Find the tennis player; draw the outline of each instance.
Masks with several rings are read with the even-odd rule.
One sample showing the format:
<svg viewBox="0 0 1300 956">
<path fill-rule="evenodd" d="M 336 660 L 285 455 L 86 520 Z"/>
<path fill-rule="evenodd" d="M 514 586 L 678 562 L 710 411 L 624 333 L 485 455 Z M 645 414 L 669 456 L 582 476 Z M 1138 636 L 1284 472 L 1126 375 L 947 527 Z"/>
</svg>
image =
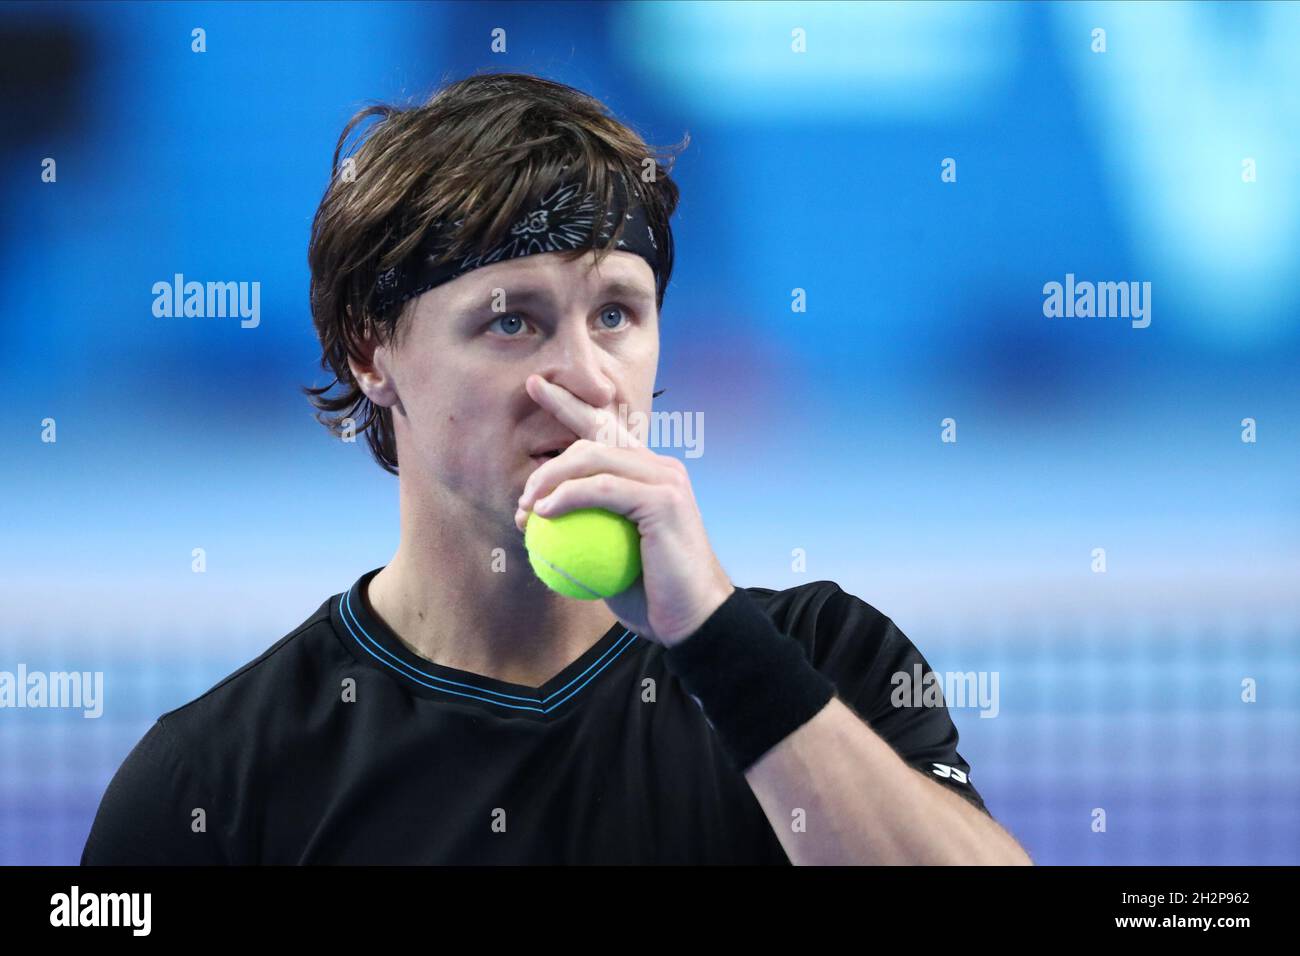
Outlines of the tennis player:
<svg viewBox="0 0 1300 956">
<path fill-rule="evenodd" d="M 667 162 L 596 100 L 568 86 L 523 74 L 482 74 L 448 85 L 420 108 L 369 107 L 351 119 L 334 150 L 334 174 L 314 220 L 310 249 L 312 312 L 332 385 L 308 390 L 323 423 L 343 438 L 363 433 L 377 464 L 399 477 L 400 537 L 393 559 L 324 601 L 300 626 L 198 698 L 157 718 L 109 783 L 83 852 L 83 864 L 539 863 L 1022 864 L 1030 858 L 983 806 L 944 702 L 897 694 L 898 675 L 931 674 L 925 659 L 888 617 L 828 580 L 779 589 L 734 586 L 712 549 L 682 460 L 653 451 L 629 421 L 648 421 L 660 352 L 660 311 L 674 262 L 670 220 L 680 197 Z M 628 591 L 602 602 L 567 599 L 546 588 L 529 567 L 522 531 L 530 510 L 552 517 L 591 506 L 627 516 L 641 533 L 642 576 Z M 332 511 L 340 533 L 371 519 L 343 500 Z M 345 157 L 350 134 L 371 115 L 379 116 Z"/>
</svg>

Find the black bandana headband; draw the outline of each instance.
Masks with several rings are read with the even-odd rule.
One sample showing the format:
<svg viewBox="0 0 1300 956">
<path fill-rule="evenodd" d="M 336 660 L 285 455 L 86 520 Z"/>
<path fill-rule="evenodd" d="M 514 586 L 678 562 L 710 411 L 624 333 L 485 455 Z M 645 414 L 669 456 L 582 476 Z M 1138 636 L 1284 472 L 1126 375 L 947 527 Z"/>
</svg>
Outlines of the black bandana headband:
<svg viewBox="0 0 1300 956">
<path fill-rule="evenodd" d="M 449 238 L 441 223 L 437 222 L 407 261 L 378 274 L 376 281 L 376 309 L 381 316 L 426 291 L 480 267 L 526 255 L 571 250 L 588 245 L 600 206 L 592 193 L 581 194 L 581 181 L 557 186 L 510 228 L 504 241 L 494 249 L 445 262 L 440 252 L 448 247 Z M 655 276 L 658 297 L 662 298 L 664 278 L 661 253 L 643 208 L 638 202 L 628 207 L 626 186 L 621 176 L 614 179 L 614 197 L 597 239 L 602 243 L 610 237 L 620 217 L 624 220 L 622 235 L 613 248 L 642 256 L 649 264 Z M 463 224 L 463 218 L 451 224 L 453 229 Z"/>
</svg>

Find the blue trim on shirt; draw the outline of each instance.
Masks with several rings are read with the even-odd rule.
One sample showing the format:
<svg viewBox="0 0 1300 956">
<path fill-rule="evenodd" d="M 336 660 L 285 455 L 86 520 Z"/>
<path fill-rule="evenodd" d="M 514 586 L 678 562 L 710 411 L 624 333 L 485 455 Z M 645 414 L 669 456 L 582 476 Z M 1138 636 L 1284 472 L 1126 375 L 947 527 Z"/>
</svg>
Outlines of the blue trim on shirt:
<svg viewBox="0 0 1300 956">
<path fill-rule="evenodd" d="M 511 694 L 452 680 L 422 671 L 398 657 L 367 633 L 351 607 L 351 598 L 355 585 L 341 597 L 339 607 L 340 617 L 350 634 L 360 647 L 382 664 L 396 671 L 404 677 L 422 686 L 445 693 L 469 698 L 514 709 L 548 713 L 577 693 L 636 641 L 638 635 L 626 630 L 614 644 L 580 674 L 541 700 Z M 509 700 L 531 701 L 531 704 L 516 704 L 451 689 L 447 685 L 465 688 Z M 562 698 L 548 705 L 548 702 L 582 679 L 580 684 Z M 414 674 L 439 683 L 427 683 Z M 378 656 L 376 649 L 393 660 Z"/>
</svg>

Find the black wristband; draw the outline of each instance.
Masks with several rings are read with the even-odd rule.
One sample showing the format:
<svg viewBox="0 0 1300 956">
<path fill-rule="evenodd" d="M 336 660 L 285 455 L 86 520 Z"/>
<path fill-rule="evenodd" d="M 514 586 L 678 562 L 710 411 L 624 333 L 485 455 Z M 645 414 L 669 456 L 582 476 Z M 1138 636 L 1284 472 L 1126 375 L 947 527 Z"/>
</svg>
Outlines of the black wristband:
<svg viewBox="0 0 1300 956">
<path fill-rule="evenodd" d="M 743 773 L 765 753 L 820 711 L 835 694 L 834 684 L 809 663 L 799 642 L 780 632 L 770 618 L 744 589 L 737 586 L 729 597 L 696 632 L 664 651 L 665 662 L 703 711 L 732 763 Z"/>
</svg>

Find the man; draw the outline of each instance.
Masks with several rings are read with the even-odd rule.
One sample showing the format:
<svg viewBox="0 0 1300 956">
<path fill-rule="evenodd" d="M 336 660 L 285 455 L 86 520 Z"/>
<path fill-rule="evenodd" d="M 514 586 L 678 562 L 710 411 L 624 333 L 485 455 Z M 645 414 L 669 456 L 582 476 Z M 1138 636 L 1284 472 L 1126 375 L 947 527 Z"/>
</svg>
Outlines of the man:
<svg viewBox="0 0 1300 956">
<path fill-rule="evenodd" d="M 778 591 L 734 586 L 710 547 L 685 467 L 622 424 L 650 410 L 659 353 L 659 311 L 671 271 L 677 187 L 639 138 L 579 91 L 530 76 L 497 73 L 457 82 L 419 109 L 373 108 L 357 115 L 339 140 L 333 180 L 314 221 L 311 251 L 313 317 L 341 397 L 309 388 L 330 427 L 344 434 L 359 420 L 378 463 L 399 476 L 401 537 L 393 559 L 327 600 L 297 629 L 199 698 L 159 718 L 110 783 L 82 857 L 88 863 L 1027 863 L 1027 855 L 992 818 L 971 783 L 945 707 L 894 706 L 892 676 L 928 664 L 888 618 L 827 580 Z M 643 574 L 628 591 L 604 601 L 576 601 L 551 592 L 531 572 L 521 534 L 530 510 L 553 516 L 589 506 L 624 514 L 639 528 Z M 376 111 L 385 117 L 341 167 L 339 153 L 356 123 Z"/>
</svg>

